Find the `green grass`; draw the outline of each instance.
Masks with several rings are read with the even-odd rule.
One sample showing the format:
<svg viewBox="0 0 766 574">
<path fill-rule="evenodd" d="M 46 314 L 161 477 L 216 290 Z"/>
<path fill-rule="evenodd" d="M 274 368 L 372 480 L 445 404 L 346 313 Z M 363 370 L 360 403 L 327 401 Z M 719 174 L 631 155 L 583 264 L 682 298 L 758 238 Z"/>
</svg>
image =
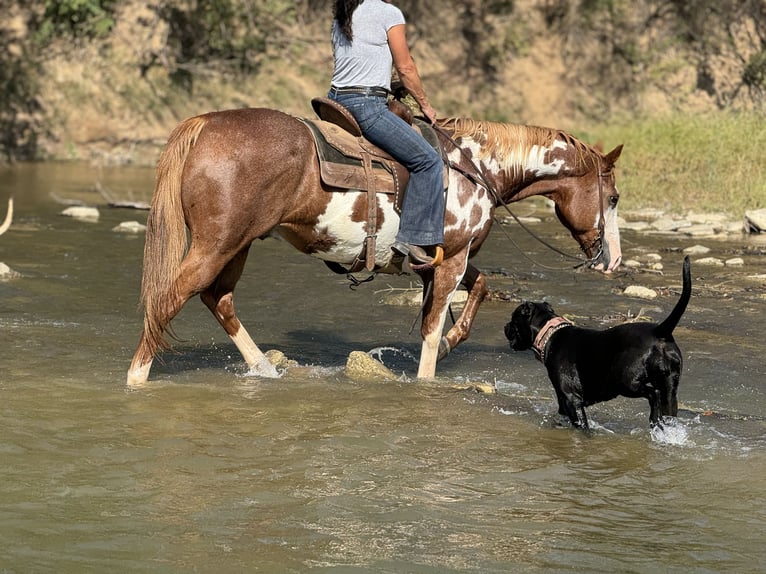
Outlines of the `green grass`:
<svg viewBox="0 0 766 574">
<path fill-rule="evenodd" d="M 766 208 L 766 139 L 765 118 L 762 114 L 752 113 L 719 112 L 694 115 L 671 115 L 619 121 L 593 129 L 589 140 L 602 139 L 606 152 L 621 142 L 625 146 L 618 164 L 617 175 L 623 209 L 635 209 L 643 207 L 657 207 L 673 213 L 700 212 L 721 212 L 739 216 L 747 210 Z"/>
</svg>

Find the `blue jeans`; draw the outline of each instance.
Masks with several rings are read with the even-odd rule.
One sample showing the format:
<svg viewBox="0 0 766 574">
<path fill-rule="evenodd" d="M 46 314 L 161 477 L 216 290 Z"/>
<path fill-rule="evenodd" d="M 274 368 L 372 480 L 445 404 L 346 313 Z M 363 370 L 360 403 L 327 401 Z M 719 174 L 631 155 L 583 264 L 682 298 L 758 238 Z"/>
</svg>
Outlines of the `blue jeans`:
<svg viewBox="0 0 766 574">
<path fill-rule="evenodd" d="M 327 96 L 346 107 L 356 120 L 366 138 L 389 154 L 408 169 L 410 176 L 402 209 L 397 241 L 423 246 L 444 244 L 444 208 L 443 163 L 440 156 L 429 143 L 408 124 L 388 110 L 385 97 L 354 94 L 331 94 Z"/>
</svg>

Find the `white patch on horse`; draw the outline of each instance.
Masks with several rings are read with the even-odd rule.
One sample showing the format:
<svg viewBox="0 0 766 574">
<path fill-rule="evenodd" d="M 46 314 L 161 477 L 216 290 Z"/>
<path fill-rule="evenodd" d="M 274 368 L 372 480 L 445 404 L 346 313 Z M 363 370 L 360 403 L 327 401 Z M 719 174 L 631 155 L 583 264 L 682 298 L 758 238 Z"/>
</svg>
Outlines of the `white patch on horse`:
<svg viewBox="0 0 766 574">
<path fill-rule="evenodd" d="M 563 159 L 556 159 L 549 163 L 545 163 L 545 155 L 556 149 L 566 149 L 567 144 L 556 139 L 551 147 L 539 146 L 536 145 L 532 147 L 524 163 L 526 171 L 530 171 L 537 177 L 549 175 L 557 175 L 566 161 Z"/>
<path fill-rule="evenodd" d="M 486 191 L 479 190 L 475 191 L 475 185 L 467 183 L 465 176 L 451 169 L 449 180 L 449 190 L 447 194 L 446 210 L 456 218 L 455 224 L 444 227 L 446 232 L 452 230 L 468 230 L 469 223 L 474 216 L 476 207 L 480 210 L 481 216 L 474 222 L 470 232 L 476 232 L 484 228 L 485 224 L 493 217 L 492 209 L 493 203 Z M 458 162 L 461 158 L 460 152 L 456 150 L 449 154 L 449 159 L 454 162 Z"/>
<path fill-rule="evenodd" d="M 497 174 L 506 171 L 511 171 L 515 177 L 529 172 L 536 177 L 551 175 L 557 175 L 565 163 L 564 159 L 556 159 L 546 164 L 545 160 L 546 154 L 557 149 L 566 149 L 567 143 L 556 139 L 550 147 L 533 145 L 526 153 L 521 146 L 498 158 L 492 149 L 486 149 L 477 142 L 467 138 L 463 142 L 463 147 L 470 152 L 472 157 L 481 158 L 486 170 L 493 174 Z"/>
<path fill-rule="evenodd" d="M 314 228 L 317 234 L 327 234 L 334 238 L 336 242 L 333 248 L 326 252 L 320 252 L 312 254 L 323 260 L 341 263 L 348 263 L 360 254 L 366 235 L 366 221 L 352 221 L 351 214 L 353 207 L 358 198 L 362 197 L 366 206 L 366 192 L 347 191 L 332 193 L 324 213 L 320 215 Z M 390 247 L 393 243 L 398 229 L 399 219 L 394 211 L 392 203 L 379 195 L 378 201 L 382 214 L 383 224 L 376 232 L 376 262 L 385 264 L 391 257 Z"/>
</svg>

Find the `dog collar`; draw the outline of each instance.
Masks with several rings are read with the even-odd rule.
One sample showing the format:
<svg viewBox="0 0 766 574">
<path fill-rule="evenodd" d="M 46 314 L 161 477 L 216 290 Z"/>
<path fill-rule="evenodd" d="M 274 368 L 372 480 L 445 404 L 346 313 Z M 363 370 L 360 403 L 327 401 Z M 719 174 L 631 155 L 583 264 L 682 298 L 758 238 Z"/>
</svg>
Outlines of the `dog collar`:
<svg viewBox="0 0 766 574">
<path fill-rule="evenodd" d="M 565 327 L 573 326 L 571 322 L 562 317 L 558 316 L 549 320 L 540 330 L 534 341 L 532 348 L 537 358 L 543 363 L 544 363 L 546 347 L 552 335 L 557 331 Z"/>
</svg>

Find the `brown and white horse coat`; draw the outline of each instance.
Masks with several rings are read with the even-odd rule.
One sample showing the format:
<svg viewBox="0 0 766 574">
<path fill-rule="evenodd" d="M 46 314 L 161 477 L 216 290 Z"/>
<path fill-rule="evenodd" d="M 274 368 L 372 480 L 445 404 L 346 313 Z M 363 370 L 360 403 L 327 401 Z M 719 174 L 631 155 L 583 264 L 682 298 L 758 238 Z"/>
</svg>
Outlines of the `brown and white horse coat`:
<svg viewBox="0 0 766 574">
<path fill-rule="evenodd" d="M 316 151 L 309 129 L 298 119 L 272 109 L 245 109 L 210 113 L 184 121 L 173 131 L 159 162 L 156 188 L 147 224 L 142 291 L 144 329 L 128 374 L 128 385 L 139 386 L 146 382 L 155 353 L 167 346 L 164 337 L 170 322 L 189 298 L 199 294 L 240 351 L 250 368 L 271 376 L 277 374 L 235 315 L 232 291 L 240 277 L 253 240 L 270 236 L 281 237 L 306 254 L 347 266 L 360 254 L 366 236 L 367 191 L 332 192 L 321 182 Z M 440 121 L 442 131 L 449 133 L 460 148 L 447 149 L 451 164 L 446 200 L 444 262 L 431 273 L 422 274 L 425 294 L 421 332 L 423 341 L 417 377 L 434 377 L 437 361 L 467 337 L 478 308 L 487 292 L 484 276 L 468 262 L 488 236 L 498 202 L 511 203 L 533 195 L 545 195 L 555 202 L 557 214 L 596 268 L 606 272 L 616 269 L 621 257 L 616 220 L 617 192 L 612 171 L 622 146 L 605 155 L 559 130 L 459 119 Z M 398 272 L 391 249 L 400 223 L 390 195 L 378 195 L 375 264 L 380 272 Z M 462 283 L 470 295 L 456 324 L 442 337 L 449 302 Z"/>
</svg>

